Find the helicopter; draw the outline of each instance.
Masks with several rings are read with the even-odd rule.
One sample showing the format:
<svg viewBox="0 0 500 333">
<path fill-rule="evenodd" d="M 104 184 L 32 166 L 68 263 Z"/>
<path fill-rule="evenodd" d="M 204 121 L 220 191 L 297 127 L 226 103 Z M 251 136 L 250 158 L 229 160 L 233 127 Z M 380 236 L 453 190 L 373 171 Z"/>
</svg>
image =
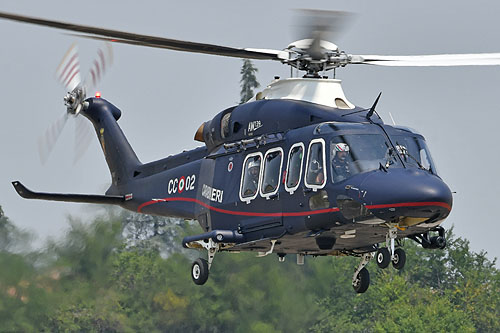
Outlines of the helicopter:
<svg viewBox="0 0 500 333">
<path fill-rule="evenodd" d="M 440 225 L 451 212 L 453 199 L 450 190 L 437 173 L 424 137 L 413 129 L 385 124 L 375 111 L 380 94 L 370 108 L 359 107 L 350 103 L 343 92 L 340 80 L 323 78 L 320 73 L 353 64 L 364 64 L 384 66 L 435 66 L 500 65 L 500 54 L 402 56 L 350 55 L 319 36 L 294 42 L 282 50 L 242 49 L 135 34 L 5 13 L 0 13 L 1 18 L 69 30 L 97 40 L 242 58 L 278 61 L 306 73 L 303 78 L 276 79 L 247 103 L 224 110 L 198 128 L 194 138 L 205 146 L 153 162 L 141 163 L 118 125 L 121 111 L 109 102 L 99 97 L 86 98 L 86 86 L 76 79 L 65 99 L 68 115 L 85 116 L 93 124 L 111 173 L 112 183 L 105 195 L 88 195 L 33 192 L 16 180 L 12 184 L 23 198 L 60 201 L 111 204 L 142 213 L 196 219 L 205 233 L 186 237 L 183 246 L 207 251 L 207 260 L 200 258 L 193 263 L 191 273 L 194 282 L 202 286 L 207 280 L 216 252 L 252 251 L 264 256 L 275 253 L 282 262 L 288 254 L 296 254 L 298 264 L 303 264 L 305 256 L 350 255 L 362 258 L 352 278 L 353 289 L 360 294 L 369 287 L 369 273 L 365 266 L 374 256 L 379 267 L 385 268 L 392 264 L 397 270 L 404 267 L 406 259 L 401 240 L 407 237 L 430 249 L 444 248 L 446 244 L 444 230 Z"/>
</svg>

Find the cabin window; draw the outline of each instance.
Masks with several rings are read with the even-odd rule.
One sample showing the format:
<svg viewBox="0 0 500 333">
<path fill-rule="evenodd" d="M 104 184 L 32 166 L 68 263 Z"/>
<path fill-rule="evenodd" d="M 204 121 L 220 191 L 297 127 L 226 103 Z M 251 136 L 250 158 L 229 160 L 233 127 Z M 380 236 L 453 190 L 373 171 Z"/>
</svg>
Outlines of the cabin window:
<svg viewBox="0 0 500 333">
<path fill-rule="evenodd" d="M 281 148 L 276 148 L 268 151 L 264 158 L 263 175 L 261 187 L 261 195 L 264 197 L 268 197 L 277 193 L 280 181 L 281 170 L 282 166 L 283 152 Z"/>
<path fill-rule="evenodd" d="M 326 172 L 325 143 L 323 139 L 315 139 L 310 142 L 308 152 L 306 172 L 305 183 L 306 186 L 315 190 L 323 188 L 326 182 Z"/>
<path fill-rule="evenodd" d="M 241 182 L 240 189 L 240 200 L 248 202 L 256 197 L 259 189 L 259 182 L 261 175 L 261 168 L 262 154 L 260 153 L 249 154 L 245 159 L 243 169 Z"/>
<path fill-rule="evenodd" d="M 292 194 L 298 188 L 301 178 L 303 162 L 304 151 L 304 147 L 303 143 L 296 143 L 291 147 L 288 160 L 286 176 L 285 181 L 285 189 Z"/>
</svg>

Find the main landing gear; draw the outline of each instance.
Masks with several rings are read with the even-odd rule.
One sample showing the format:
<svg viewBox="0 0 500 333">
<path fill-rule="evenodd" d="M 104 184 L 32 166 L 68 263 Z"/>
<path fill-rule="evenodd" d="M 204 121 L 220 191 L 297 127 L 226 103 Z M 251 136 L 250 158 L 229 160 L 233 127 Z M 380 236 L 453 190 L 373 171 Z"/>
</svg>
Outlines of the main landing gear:
<svg viewBox="0 0 500 333">
<path fill-rule="evenodd" d="M 209 275 L 209 271 L 215 255 L 220 249 L 220 244 L 215 242 L 211 239 L 206 240 L 202 240 L 193 242 L 202 248 L 206 249 L 208 253 L 208 261 L 202 258 L 199 258 L 194 261 L 192 265 L 191 274 L 194 283 L 198 285 L 203 285 L 207 280 Z"/>
<path fill-rule="evenodd" d="M 369 272 L 365 267 L 373 257 L 373 253 L 366 253 L 362 255 L 362 259 L 355 272 L 352 279 L 352 283 L 354 290 L 358 293 L 364 293 L 368 289 L 370 282 L 370 277 Z"/>
</svg>

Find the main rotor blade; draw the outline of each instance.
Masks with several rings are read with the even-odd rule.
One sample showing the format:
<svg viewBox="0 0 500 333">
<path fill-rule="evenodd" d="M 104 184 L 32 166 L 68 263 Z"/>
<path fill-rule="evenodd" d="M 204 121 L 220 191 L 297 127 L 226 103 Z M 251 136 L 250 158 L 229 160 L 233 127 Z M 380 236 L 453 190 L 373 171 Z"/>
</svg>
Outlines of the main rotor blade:
<svg viewBox="0 0 500 333">
<path fill-rule="evenodd" d="M 209 44 L 170 39 L 148 35 L 137 34 L 114 30 L 50 20 L 1 12 L 0 13 L 0 18 L 21 22 L 50 27 L 86 34 L 90 34 L 90 36 L 86 35 L 82 36 L 122 43 L 169 49 L 173 50 L 233 57 L 266 60 L 282 60 L 277 56 L 283 51 L 273 50 L 247 49 L 235 48 Z"/>
<path fill-rule="evenodd" d="M 500 65 L 500 53 L 482 53 L 478 54 L 450 54 L 430 55 L 408 56 L 392 56 L 370 55 L 353 55 L 352 58 L 351 63 L 356 64 L 363 64 L 383 66 L 419 67 L 432 66 L 473 66 L 496 65 Z"/>
</svg>

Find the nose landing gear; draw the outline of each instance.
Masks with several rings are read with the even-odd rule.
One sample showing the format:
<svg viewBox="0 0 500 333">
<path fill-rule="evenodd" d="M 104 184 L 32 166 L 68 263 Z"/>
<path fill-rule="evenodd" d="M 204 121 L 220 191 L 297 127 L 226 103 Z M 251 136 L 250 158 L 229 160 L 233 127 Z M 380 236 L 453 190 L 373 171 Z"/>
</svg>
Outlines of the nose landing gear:
<svg viewBox="0 0 500 333">
<path fill-rule="evenodd" d="M 388 267 L 391 261 L 391 256 L 389 251 L 385 246 L 384 248 L 380 248 L 377 252 L 376 256 L 376 260 L 378 267 L 384 269 Z"/>
<path fill-rule="evenodd" d="M 376 258 L 377 264 L 380 268 L 384 269 L 388 267 L 389 263 L 392 262 L 394 268 L 400 270 L 404 267 L 406 260 L 406 256 L 405 251 L 401 248 L 395 248 L 395 242 L 397 235 L 397 228 L 393 227 L 389 229 L 386 238 L 386 244 L 389 245 L 389 248 L 385 247 L 381 248 L 377 251 Z"/>
<path fill-rule="evenodd" d="M 406 260 L 406 256 L 405 251 L 401 248 L 397 248 L 394 252 L 392 259 L 392 263 L 394 268 L 398 270 L 404 269 L 402 268 L 404 267 Z"/>
</svg>

